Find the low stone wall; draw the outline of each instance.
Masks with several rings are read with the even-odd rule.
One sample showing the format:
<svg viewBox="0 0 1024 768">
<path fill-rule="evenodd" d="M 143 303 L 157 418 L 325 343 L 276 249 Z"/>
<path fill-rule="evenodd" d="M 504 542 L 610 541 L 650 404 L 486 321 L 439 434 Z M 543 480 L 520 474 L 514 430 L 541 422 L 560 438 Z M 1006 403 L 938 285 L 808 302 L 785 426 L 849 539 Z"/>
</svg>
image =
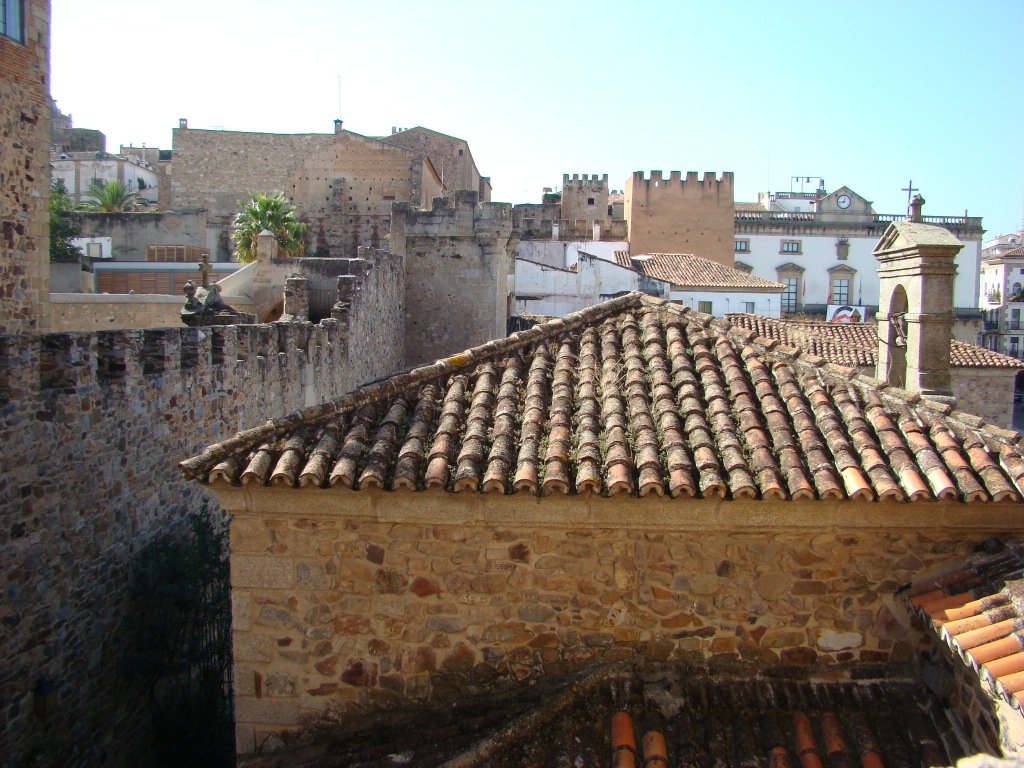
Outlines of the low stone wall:
<svg viewBox="0 0 1024 768">
<path fill-rule="evenodd" d="M 120 295 L 74 294 L 51 294 L 51 329 L 55 332 L 158 328 L 182 326 L 180 314 L 184 301 L 182 297 L 153 294 Z"/>
<path fill-rule="evenodd" d="M 957 399 L 957 408 L 964 412 L 980 416 L 989 423 L 1006 428 L 1012 428 L 1015 378 L 1021 369 L 1013 368 L 951 368 L 953 393 Z"/>
<path fill-rule="evenodd" d="M 403 282 L 381 261 L 378 268 L 361 262 L 346 293 L 347 309 L 342 318 L 309 323 L 57 333 L 0 337 L 0 560 L 5 580 L 0 605 L 0 766 L 25 765 L 34 752 L 49 766 L 147 765 L 149 715 L 145 695 L 124 676 L 121 664 L 124 616 L 134 555 L 153 538 L 178 530 L 187 514 L 198 510 L 206 490 L 181 480 L 174 463 L 263 420 L 329 399 L 403 366 L 402 312 L 394 297 L 405 295 Z M 39 684 L 51 685 L 53 713 L 41 717 L 34 709 Z"/>
<path fill-rule="evenodd" d="M 299 732 L 345 724 L 369 711 L 432 704 L 542 677 L 575 674 L 596 663 L 659 660 L 815 670 L 828 676 L 855 675 L 859 665 L 913 665 L 922 638 L 892 594 L 922 571 L 968 551 L 985 529 L 1005 525 L 997 511 L 980 511 L 958 532 L 936 527 L 963 514 L 956 506 L 932 505 L 918 512 L 906 504 L 785 504 L 632 499 L 505 497 L 492 502 L 470 495 L 218 488 L 218 497 L 232 513 L 231 538 L 237 743 L 240 756 L 287 743 Z"/>
</svg>

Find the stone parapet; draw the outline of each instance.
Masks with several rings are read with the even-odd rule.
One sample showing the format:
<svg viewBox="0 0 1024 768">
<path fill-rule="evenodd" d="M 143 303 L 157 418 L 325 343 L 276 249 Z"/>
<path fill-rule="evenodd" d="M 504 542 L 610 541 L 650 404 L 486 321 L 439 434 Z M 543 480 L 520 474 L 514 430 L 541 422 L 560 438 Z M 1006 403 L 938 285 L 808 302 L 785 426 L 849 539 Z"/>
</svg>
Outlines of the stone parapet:
<svg viewBox="0 0 1024 768">
<path fill-rule="evenodd" d="M 124 616 L 134 555 L 151 540 L 178 531 L 207 495 L 202 487 L 178 479 L 173 463 L 268 417 L 324 402 L 403 367 L 404 283 L 399 279 L 400 259 L 376 253 L 358 266 L 345 320 L 188 328 L 180 326 L 91 332 L 0 335 L 0 558 L 6 579 L 0 606 L 0 724 L 0 766 L 15 765 L 37 750 L 50 765 L 74 766 L 148 764 L 150 712 L 121 667 Z M 59 707 L 44 719 L 35 712 L 33 693 L 40 679 L 54 684 Z"/>
</svg>

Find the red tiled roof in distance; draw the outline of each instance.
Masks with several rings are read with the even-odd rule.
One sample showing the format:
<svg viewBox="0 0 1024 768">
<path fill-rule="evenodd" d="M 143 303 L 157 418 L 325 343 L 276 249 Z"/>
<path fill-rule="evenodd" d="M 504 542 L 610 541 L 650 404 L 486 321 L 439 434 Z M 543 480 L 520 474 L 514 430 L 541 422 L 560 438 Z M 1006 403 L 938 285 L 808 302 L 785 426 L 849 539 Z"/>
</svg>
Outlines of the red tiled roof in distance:
<svg viewBox="0 0 1024 768">
<path fill-rule="evenodd" d="M 985 425 L 982 420 L 885 384 L 713 317 L 640 294 L 629 294 L 363 387 L 351 393 L 240 433 L 179 464 L 187 478 L 248 486 L 380 488 L 385 490 L 438 488 L 453 492 L 618 495 L 745 499 L 812 499 L 1021 501 L 1024 490 L 1024 460 L 1016 433 Z"/>
<path fill-rule="evenodd" d="M 726 319 L 733 324 L 750 330 L 765 338 L 772 338 L 815 354 L 837 364 L 854 367 L 875 367 L 878 345 L 877 327 L 875 323 L 841 323 L 794 321 L 740 313 L 726 314 Z M 952 367 L 977 368 L 1024 368 L 1024 361 L 956 339 L 951 339 L 951 363 Z"/>
<path fill-rule="evenodd" d="M 726 289 L 781 292 L 785 287 L 780 283 L 770 281 L 701 257 L 689 254 L 677 254 L 655 253 L 631 255 L 624 251 L 616 251 L 614 255 L 616 264 L 630 268 L 647 276 L 689 289 Z"/>
</svg>

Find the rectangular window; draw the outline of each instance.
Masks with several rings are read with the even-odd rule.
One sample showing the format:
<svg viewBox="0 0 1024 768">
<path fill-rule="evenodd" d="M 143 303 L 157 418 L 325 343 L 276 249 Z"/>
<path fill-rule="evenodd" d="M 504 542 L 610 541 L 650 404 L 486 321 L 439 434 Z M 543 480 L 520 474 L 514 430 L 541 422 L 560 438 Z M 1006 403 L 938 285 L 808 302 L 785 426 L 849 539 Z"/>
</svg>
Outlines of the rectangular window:
<svg viewBox="0 0 1024 768">
<path fill-rule="evenodd" d="M 698 301 L 698 311 L 704 313 L 708 314 L 712 314 L 712 301 Z"/>
<path fill-rule="evenodd" d="M 1010 337 L 1009 354 L 1014 357 L 1019 357 L 1019 337 Z"/>
<path fill-rule="evenodd" d="M 781 243 L 780 253 L 801 253 L 801 241 L 782 240 Z"/>
<path fill-rule="evenodd" d="M 1007 330 L 1020 330 L 1021 326 L 1021 311 L 1019 308 L 1011 309 L 1011 315 L 1009 329 Z"/>
<path fill-rule="evenodd" d="M 836 304 L 845 305 L 849 304 L 850 296 L 850 282 L 849 278 L 834 278 L 832 285 L 832 304 Z"/>
<path fill-rule="evenodd" d="M 755 310 L 754 302 L 742 302 L 743 312 L 749 314 L 754 314 Z"/>
<path fill-rule="evenodd" d="M 20 43 L 24 43 L 24 32 L 22 22 L 22 0 L 0 0 L 0 35 L 5 36 Z"/>
<path fill-rule="evenodd" d="M 90 258 L 102 258 L 102 243 L 91 242 L 86 244 L 86 255 Z"/>
<path fill-rule="evenodd" d="M 592 206 L 593 205 L 595 204 L 595 199 L 593 198 L 588 198 L 587 203 L 587 204 Z"/>
<path fill-rule="evenodd" d="M 799 278 L 795 277 L 785 277 L 780 280 L 785 285 L 781 300 L 781 308 L 783 312 L 794 313 L 798 311 L 798 300 Z"/>
<path fill-rule="evenodd" d="M 736 252 L 749 252 L 750 246 L 749 240 L 745 239 L 735 239 L 734 250 Z"/>
</svg>

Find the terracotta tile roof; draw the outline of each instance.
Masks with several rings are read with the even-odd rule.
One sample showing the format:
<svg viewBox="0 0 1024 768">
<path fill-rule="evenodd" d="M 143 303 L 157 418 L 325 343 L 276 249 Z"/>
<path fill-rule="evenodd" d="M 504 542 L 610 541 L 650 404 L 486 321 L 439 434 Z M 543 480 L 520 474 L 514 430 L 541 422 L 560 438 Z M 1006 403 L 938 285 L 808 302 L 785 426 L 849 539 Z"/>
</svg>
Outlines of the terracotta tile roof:
<svg viewBox="0 0 1024 768">
<path fill-rule="evenodd" d="M 637 495 L 743 499 L 957 499 L 969 502 L 1022 501 L 1024 462 L 1017 433 L 986 425 L 983 420 L 898 389 L 709 316 L 634 292 L 382 381 L 239 434 L 179 464 L 185 476 L 205 482 L 323 488 L 444 489 L 452 492 Z"/>
<path fill-rule="evenodd" d="M 727 320 L 737 326 L 748 329 L 765 338 L 772 338 L 815 354 L 838 364 L 854 367 L 875 367 L 878 342 L 877 327 L 874 323 L 841 323 L 790 321 L 738 313 L 726 315 Z M 1024 368 L 1024 361 L 975 345 L 954 339 L 951 342 L 951 366 L 956 367 L 985 368 Z"/>
<path fill-rule="evenodd" d="M 761 278 L 701 257 L 688 254 L 670 254 L 656 253 L 631 256 L 626 251 L 615 251 L 615 262 L 621 266 L 626 266 L 649 277 L 689 288 L 728 288 L 740 290 L 768 290 L 781 292 L 784 288 L 783 284 Z"/>
<path fill-rule="evenodd" d="M 921 686 L 906 682 L 824 683 L 711 677 L 699 674 L 683 679 L 677 674 L 649 683 L 633 680 L 611 685 L 577 687 L 566 701 L 546 708 L 539 716 L 518 718 L 489 741 L 459 758 L 458 765 L 494 768 L 529 765 L 604 765 L 661 768 L 668 766 L 802 766 L 806 768 L 866 766 L 952 765 L 966 755 L 964 746 L 951 731 L 948 715 Z"/>
<path fill-rule="evenodd" d="M 992 552 L 979 554 L 950 573 L 938 578 L 918 581 L 906 593 L 906 598 L 935 631 L 939 637 L 997 693 L 1018 710 L 1024 702 L 1024 542 L 1014 541 L 1007 544 L 996 543 Z"/>
<path fill-rule="evenodd" d="M 737 211 L 763 211 L 767 210 L 762 203 L 750 202 L 734 202 L 734 209 Z"/>
</svg>

